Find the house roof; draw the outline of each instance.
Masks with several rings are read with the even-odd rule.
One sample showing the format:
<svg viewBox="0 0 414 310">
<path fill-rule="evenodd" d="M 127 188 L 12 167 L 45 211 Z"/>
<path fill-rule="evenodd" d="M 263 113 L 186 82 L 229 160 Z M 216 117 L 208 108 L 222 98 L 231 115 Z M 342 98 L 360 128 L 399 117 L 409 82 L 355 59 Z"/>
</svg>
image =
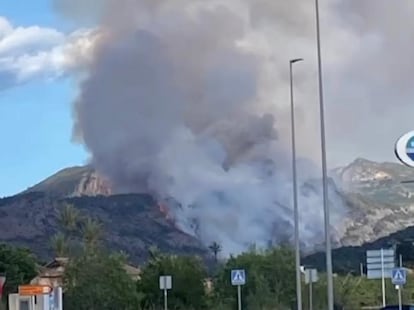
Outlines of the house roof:
<svg viewBox="0 0 414 310">
<path fill-rule="evenodd" d="M 36 278 L 57 278 L 62 277 L 65 269 L 70 259 L 66 257 L 57 257 L 45 265 L 39 267 L 39 272 Z M 141 269 L 124 263 L 124 269 L 127 274 L 134 278 L 139 278 L 141 273 Z"/>
</svg>

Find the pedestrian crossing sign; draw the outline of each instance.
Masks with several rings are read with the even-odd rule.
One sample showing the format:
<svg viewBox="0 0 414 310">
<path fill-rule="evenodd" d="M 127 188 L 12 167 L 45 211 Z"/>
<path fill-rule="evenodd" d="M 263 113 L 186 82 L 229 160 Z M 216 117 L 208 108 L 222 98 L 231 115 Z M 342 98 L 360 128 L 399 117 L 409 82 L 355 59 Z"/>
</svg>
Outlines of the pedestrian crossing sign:
<svg viewBox="0 0 414 310">
<path fill-rule="evenodd" d="M 231 282 L 233 286 L 236 286 L 245 285 L 246 281 L 246 277 L 245 270 L 241 269 L 236 269 L 238 270 L 232 270 L 231 273 Z"/>
<path fill-rule="evenodd" d="M 394 268 L 392 271 L 392 283 L 395 285 L 404 285 L 406 282 L 406 270 L 403 268 Z"/>
</svg>

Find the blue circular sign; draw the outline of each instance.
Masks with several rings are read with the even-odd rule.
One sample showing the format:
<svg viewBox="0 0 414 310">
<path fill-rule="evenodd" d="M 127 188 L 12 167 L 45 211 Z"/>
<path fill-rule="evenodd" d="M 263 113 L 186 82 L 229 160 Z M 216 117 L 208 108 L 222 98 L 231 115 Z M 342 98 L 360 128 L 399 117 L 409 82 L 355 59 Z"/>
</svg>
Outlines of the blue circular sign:
<svg viewBox="0 0 414 310">
<path fill-rule="evenodd" d="M 404 164 L 411 167 L 414 167 L 414 131 L 410 131 L 399 138 L 396 143 L 395 148 L 395 153 L 398 159 Z"/>
<path fill-rule="evenodd" d="M 409 158 L 414 161 L 414 136 L 410 138 L 407 143 L 406 148 L 406 152 Z"/>
</svg>

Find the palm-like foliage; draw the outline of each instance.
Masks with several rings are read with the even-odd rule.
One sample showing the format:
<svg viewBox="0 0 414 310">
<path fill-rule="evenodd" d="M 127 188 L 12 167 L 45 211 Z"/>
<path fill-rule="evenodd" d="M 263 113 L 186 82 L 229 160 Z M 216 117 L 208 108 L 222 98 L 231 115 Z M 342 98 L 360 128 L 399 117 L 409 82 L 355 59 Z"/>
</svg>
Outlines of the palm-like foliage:
<svg viewBox="0 0 414 310">
<path fill-rule="evenodd" d="M 335 280 L 335 288 L 336 298 L 335 298 L 338 303 L 356 308 L 358 305 L 353 303 L 358 301 L 353 297 L 357 295 L 358 291 L 362 289 L 361 285 L 363 278 L 359 277 L 355 277 L 348 273 L 345 277 L 337 278 Z"/>
<path fill-rule="evenodd" d="M 73 248 L 72 249 L 73 243 L 71 237 L 78 227 L 80 216 L 80 212 L 71 205 L 67 203 L 64 203 L 58 214 L 58 222 L 62 230 L 51 238 L 51 244 L 56 256 L 63 257 L 68 256 L 72 252 Z"/>
<path fill-rule="evenodd" d="M 56 256 L 59 257 L 66 257 L 69 253 L 69 245 L 68 241 L 66 237 L 63 233 L 59 232 L 59 233 L 53 236 L 51 240 L 52 246 Z"/>
<path fill-rule="evenodd" d="M 83 223 L 82 230 L 82 236 L 85 246 L 89 249 L 93 249 L 97 247 L 101 239 L 103 232 L 102 225 L 99 221 L 91 219 L 92 218 L 86 218 L 85 222 Z"/>
<path fill-rule="evenodd" d="M 62 226 L 66 232 L 73 232 L 77 229 L 80 217 L 79 211 L 69 204 L 65 204 L 60 212 L 59 217 L 59 221 Z"/>
<path fill-rule="evenodd" d="M 213 242 L 209 247 L 209 248 L 212 252 L 214 256 L 215 261 L 217 262 L 218 258 L 218 254 L 222 251 L 222 249 L 221 245 L 216 242 Z"/>
<path fill-rule="evenodd" d="M 160 250 L 157 246 L 153 245 L 154 246 L 150 246 L 148 250 L 149 258 L 149 262 L 147 262 L 151 265 L 157 265 L 163 258 L 162 252 Z"/>
</svg>

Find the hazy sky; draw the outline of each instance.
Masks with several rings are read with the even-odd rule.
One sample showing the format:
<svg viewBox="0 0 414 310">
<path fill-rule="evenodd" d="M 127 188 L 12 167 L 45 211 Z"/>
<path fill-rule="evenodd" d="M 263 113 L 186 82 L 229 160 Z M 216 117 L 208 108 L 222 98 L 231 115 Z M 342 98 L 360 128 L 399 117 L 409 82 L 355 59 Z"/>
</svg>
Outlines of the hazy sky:
<svg viewBox="0 0 414 310">
<path fill-rule="evenodd" d="M 72 103 L 78 91 L 73 75 L 88 58 L 88 50 L 94 36 L 81 25 L 69 25 L 64 18 L 53 11 L 51 0 L 14 0 L 0 2 L 0 139 L 2 147 L 0 154 L 0 196 L 13 194 L 30 186 L 62 168 L 84 163 L 88 156 L 81 146 L 72 144 Z M 412 35 L 414 30 L 412 16 L 414 12 L 411 0 L 394 0 L 392 8 L 386 0 L 354 0 L 343 6 L 339 0 L 327 0 L 320 3 L 328 2 L 340 6 L 335 12 L 342 12 L 323 15 L 326 19 L 322 22 L 327 59 L 325 88 L 326 94 L 328 142 L 328 155 L 330 166 L 348 163 L 358 156 L 376 160 L 394 160 L 393 145 L 398 136 L 412 129 L 413 104 L 412 75 L 414 65 L 410 58 L 413 50 Z M 316 98 L 306 93 L 315 90 L 314 47 L 308 44 L 314 40 L 312 26 L 302 31 L 291 30 L 306 38 L 289 47 L 293 57 L 305 57 L 308 63 L 298 68 L 298 87 L 306 90 L 298 91 L 297 100 L 302 109 L 298 114 L 298 146 L 311 144 L 317 149 L 319 141 L 313 139 L 318 136 L 317 109 Z M 285 84 L 278 84 L 277 100 L 288 101 L 288 90 Z M 273 11 L 257 6 L 258 22 L 265 24 L 267 14 Z M 302 22 L 312 22 L 313 11 L 310 4 L 302 21 L 292 21 L 299 28 Z M 280 72 L 275 82 L 286 81 L 286 72 Z M 275 117 L 282 127 L 286 127 L 287 120 Z M 281 37 L 278 44 L 285 45 L 290 38 Z M 302 113 L 313 113 L 314 117 L 306 118 Z M 280 61 L 284 64 L 289 60 L 282 57 Z M 283 14 L 282 7 L 277 7 L 278 13 Z M 308 85 L 307 78 L 314 79 Z M 307 69 L 313 74 L 304 74 Z M 371 9 L 375 1 L 375 10 Z M 277 44 L 270 47 L 278 48 Z"/>
</svg>

